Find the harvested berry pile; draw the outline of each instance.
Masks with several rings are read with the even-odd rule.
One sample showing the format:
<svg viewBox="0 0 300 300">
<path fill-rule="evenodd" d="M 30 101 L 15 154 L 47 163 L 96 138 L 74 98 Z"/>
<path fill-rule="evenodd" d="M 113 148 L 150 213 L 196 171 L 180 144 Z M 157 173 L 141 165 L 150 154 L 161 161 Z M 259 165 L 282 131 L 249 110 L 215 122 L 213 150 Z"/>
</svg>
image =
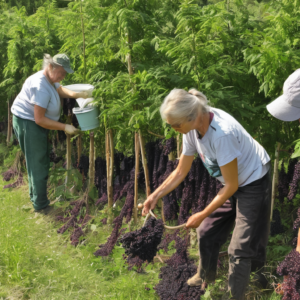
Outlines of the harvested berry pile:
<svg viewBox="0 0 300 300">
<path fill-rule="evenodd" d="M 159 274 L 160 281 L 154 288 L 159 296 L 161 300 L 185 300 L 200 299 L 200 296 L 204 294 L 204 292 L 200 286 L 194 287 L 189 286 L 186 282 L 191 277 L 196 274 L 197 268 L 193 261 L 189 259 L 187 250 L 188 246 L 188 235 L 182 239 L 178 234 L 175 239 L 176 245 L 175 243 L 176 252 L 170 259 L 166 261 L 167 266 L 161 268 L 160 275 Z"/>
<path fill-rule="evenodd" d="M 153 259 L 157 252 L 158 246 L 161 241 L 164 229 L 163 220 L 157 220 L 154 218 L 150 218 L 142 228 L 138 230 L 124 234 L 121 238 L 120 241 L 125 249 L 125 253 L 124 258 L 129 266 L 129 269 L 132 269 L 132 267 L 137 266 L 139 270 L 141 266 L 144 262 L 151 263 Z"/>
</svg>

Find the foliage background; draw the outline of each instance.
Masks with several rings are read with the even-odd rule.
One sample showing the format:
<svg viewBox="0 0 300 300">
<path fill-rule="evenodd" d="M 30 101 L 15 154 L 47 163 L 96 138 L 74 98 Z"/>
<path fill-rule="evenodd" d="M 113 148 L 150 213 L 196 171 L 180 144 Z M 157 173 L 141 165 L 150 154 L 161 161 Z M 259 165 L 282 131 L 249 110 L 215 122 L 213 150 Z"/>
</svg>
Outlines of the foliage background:
<svg viewBox="0 0 300 300">
<path fill-rule="evenodd" d="M 87 82 L 96 86 L 95 97 L 101 112 L 101 124 L 98 136 L 102 136 L 105 128 L 115 128 L 115 143 L 118 149 L 124 152 L 132 152 L 133 132 L 140 128 L 147 134 L 147 130 L 169 137 L 176 134 L 162 124 L 158 109 L 163 99 L 172 88 L 188 89 L 194 87 L 204 92 L 210 100 L 211 105 L 224 110 L 233 115 L 267 150 L 272 156 L 276 141 L 287 144 L 296 139 L 298 132 L 298 123 L 284 123 L 276 120 L 270 116 L 266 109 L 266 105 L 281 94 L 284 81 L 299 65 L 300 32 L 299 27 L 300 1 L 277 0 L 265 1 L 242 0 L 222 1 L 170 0 L 162 1 L 122 0 L 44 1 L 0 1 L 0 102 L 0 113 L 3 120 L 7 111 L 7 99 L 13 100 L 20 90 L 26 78 L 41 68 L 43 53 L 54 55 L 59 52 L 65 52 L 71 57 L 75 73 L 67 77 L 62 84 Z M 86 50 L 84 55 L 83 46 L 81 16 L 83 20 Z M 128 68 L 128 57 L 132 63 L 132 73 Z M 86 63 L 86 75 L 83 69 Z"/>
</svg>

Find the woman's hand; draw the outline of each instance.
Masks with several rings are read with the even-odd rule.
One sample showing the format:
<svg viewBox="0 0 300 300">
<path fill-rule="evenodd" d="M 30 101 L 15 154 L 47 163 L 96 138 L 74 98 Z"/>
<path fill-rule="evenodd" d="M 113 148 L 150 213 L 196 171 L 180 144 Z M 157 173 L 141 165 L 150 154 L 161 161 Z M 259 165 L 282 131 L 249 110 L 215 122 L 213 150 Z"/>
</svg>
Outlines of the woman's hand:
<svg viewBox="0 0 300 300">
<path fill-rule="evenodd" d="M 157 201 L 154 197 L 155 196 L 150 195 L 144 203 L 144 207 L 142 211 L 142 216 L 146 216 L 149 212 L 150 208 L 152 210 L 155 208 Z"/>
<path fill-rule="evenodd" d="M 79 129 L 75 128 L 73 125 L 65 124 L 65 128 L 64 130 L 66 134 L 73 135 L 79 132 Z"/>
<path fill-rule="evenodd" d="M 188 220 L 186 224 L 186 227 L 189 228 L 198 228 L 202 222 L 205 218 L 206 216 L 200 212 L 198 213 L 197 213 L 191 216 Z"/>
</svg>

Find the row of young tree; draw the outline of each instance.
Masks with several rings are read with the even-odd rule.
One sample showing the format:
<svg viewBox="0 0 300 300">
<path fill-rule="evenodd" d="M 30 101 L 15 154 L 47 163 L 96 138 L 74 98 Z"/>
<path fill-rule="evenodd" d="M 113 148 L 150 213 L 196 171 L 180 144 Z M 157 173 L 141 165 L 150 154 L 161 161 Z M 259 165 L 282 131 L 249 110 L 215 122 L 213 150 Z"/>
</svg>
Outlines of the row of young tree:
<svg viewBox="0 0 300 300">
<path fill-rule="evenodd" d="M 248 0 L 222 1 L 206 5 L 202 2 L 185 0 L 149 1 L 118 0 L 112 1 L 96 0 L 71 1 L 63 9 L 61 1 L 47 1 L 41 6 L 28 12 L 25 6 L 16 6 L 2 5 L 2 12 L 0 16 L 0 67 L 2 71 L 0 75 L 0 100 L 3 104 L 8 100 L 12 101 L 21 88 L 26 78 L 41 68 L 43 53 L 55 54 L 59 52 L 65 52 L 71 57 L 75 71 L 74 75 L 69 75 L 63 83 L 89 83 L 95 85 L 95 99 L 100 108 L 101 127 L 95 135 L 104 138 L 105 130 L 114 129 L 119 133 L 114 136 L 116 147 L 119 151 L 126 153 L 133 151 L 133 133 L 140 129 L 146 134 L 150 131 L 168 138 L 176 134 L 160 122 L 159 107 L 164 97 L 173 88 L 196 88 L 204 92 L 210 100 L 211 105 L 223 109 L 232 114 L 272 155 L 276 141 L 286 144 L 296 139 L 297 132 L 297 124 L 284 124 L 272 118 L 265 109 L 265 105 L 281 93 L 284 80 L 299 66 L 299 48 L 300 42 L 299 11 L 300 1 L 276 0 L 260 3 Z M 41 5 L 35 0 L 35 6 Z"/>
</svg>

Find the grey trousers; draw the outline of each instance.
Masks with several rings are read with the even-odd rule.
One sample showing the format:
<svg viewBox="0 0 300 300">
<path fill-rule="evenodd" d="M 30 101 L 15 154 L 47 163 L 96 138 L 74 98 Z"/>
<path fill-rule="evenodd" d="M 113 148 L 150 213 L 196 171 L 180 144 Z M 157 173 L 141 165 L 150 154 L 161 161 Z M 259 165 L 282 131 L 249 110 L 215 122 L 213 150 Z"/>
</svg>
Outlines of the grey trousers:
<svg viewBox="0 0 300 300">
<path fill-rule="evenodd" d="M 197 229 L 200 256 L 199 269 L 200 277 L 208 283 L 215 280 L 217 269 L 218 256 L 220 248 L 226 241 L 231 231 L 234 227 L 232 238 L 228 249 L 229 259 L 229 276 L 228 289 L 232 296 L 231 299 L 240 300 L 244 299 L 250 276 L 250 272 L 259 271 L 264 265 L 266 258 L 266 248 L 268 240 L 270 223 L 271 191 L 271 179 L 270 170 L 264 177 L 238 189 L 234 195 L 202 222 L 202 223 Z"/>
</svg>

